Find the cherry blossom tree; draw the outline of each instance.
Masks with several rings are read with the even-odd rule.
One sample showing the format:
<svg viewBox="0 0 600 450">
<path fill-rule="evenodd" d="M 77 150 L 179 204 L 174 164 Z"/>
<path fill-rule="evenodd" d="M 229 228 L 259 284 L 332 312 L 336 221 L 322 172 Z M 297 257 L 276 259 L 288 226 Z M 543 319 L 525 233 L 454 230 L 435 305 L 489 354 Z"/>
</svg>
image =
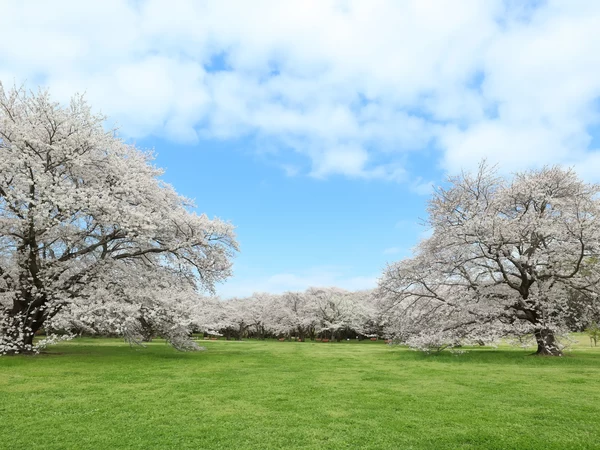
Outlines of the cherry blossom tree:
<svg viewBox="0 0 600 450">
<path fill-rule="evenodd" d="M 160 179 L 162 171 L 152 165 L 152 155 L 123 142 L 114 131 L 103 129 L 104 117 L 94 114 L 82 97 L 74 97 L 67 108 L 52 101 L 47 90 L 34 94 L 21 89 L 6 90 L 0 85 L 0 273 L 0 354 L 32 351 L 34 333 L 63 309 L 78 303 L 92 286 L 96 289 L 107 288 L 107 273 L 118 273 L 140 264 L 172 271 L 208 291 L 230 275 L 231 257 L 238 248 L 231 224 L 191 212 L 193 204 Z"/>
<path fill-rule="evenodd" d="M 430 202 L 428 223 L 434 234 L 420 244 L 414 258 L 388 266 L 380 281 L 379 292 L 387 301 L 398 325 L 393 334 L 417 348 L 441 347 L 467 341 L 479 342 L 493 340 L 503 336 L 523 336 L 529 334 L 535 338 L 538 354 L 561 355 L 561 347 L 557 339 L 566 329 L 566 321 L 572 311 L 568 302 L 574 291 L 597 305 L 597 284 L 600 276 L 597 261 L 600 233 L 599 186 L 582 182 L 573 171 L 555 167 L 516 174 L 511 181 L 501 178 L 483 162 L 476 175 L 464 174 L 450 179 L 450 188 L 438 190 Z"/>
<path fill-rule="evenodd" d="M 224 333 L 227 339 L 234 338 L 240 341 L 253 323 L 254 318 L 250 316 L 250 312 L 252 304 L 252 298 L 233 298 L 223 303 L 225 319 L 221 326 Z"/>
<path fill-rule="evenodd" d="M 318 318 L 313 303 L 308 295 L 304 292 L 294 292 L 288 291 L 281 295 L 277 301 L 278 307 L 275 309 L 274 326 L 275 333 L 296 335 L 301 341 L 308 337 L 312 339 L 315 335 L 316 328 L 318 324 Z"/>
<path fill-rule="evenodd" d="M 194 350 L 199 348 L 189 337 L 197 322 L 196 310 L 205 306 L 193 282 L 166 268 L 158 266 L 137 266 L 118 262 L 111 270 L 100 275 L 97 280 L 81 290 L 78 301 L 64 306 L 56 316 L 48 319 L 45 323 L 45 330 L 85 332 L 91 334 L 124 336 L 126 340 L 133 344 L 140 344 L 151 341 L 153 337 L 162 337 L 179 350 Z"/>
<path fill-rule="evenodd" d="M 225 306 L 225 301 L 215 296 L 203 296 L 192 304 L 191 310 L 192 328 L 196 331 L 202 332 L 206 335 L 221 335 L 220 331 L 231 324 L 227 316 L 228 312 Z"/>
<path fill-rule="evenodd" d="M 311 299 L 316 316 L 318 320 L 318 328 L 320 331 L 330 335 L 331 339 L 340 338 L 339 333 L 340 330 L 352 328 L 356 323 L 359 316 L 359 309 L 356 300 L 358 299 L 350 292 L 342 289 L 329 287 L 331 288 L 310 288 L 306 291 L 306 295 Z"/>
<path fill-rule="evenodd" d="M 247 323 L 258 339 L 264 339 L 268 333 L 275 332 L 276 328 L 276 316 L 278 300 L 278 296 L 272 294 L 261 292 L 257 292 L 247 299 L 247 304 L 244 305 Z"/>
<path fill-rule="evenodd" d="M 351 318 L 350 328 L 360 335 L 368 337 L 378 337 L 383 336 L 389 321 L 389 316 L 386 304 L 379 299 L 375 291 L 371 290 L 357 291 L 352 293 L 353 311 Z"/>
</svg>

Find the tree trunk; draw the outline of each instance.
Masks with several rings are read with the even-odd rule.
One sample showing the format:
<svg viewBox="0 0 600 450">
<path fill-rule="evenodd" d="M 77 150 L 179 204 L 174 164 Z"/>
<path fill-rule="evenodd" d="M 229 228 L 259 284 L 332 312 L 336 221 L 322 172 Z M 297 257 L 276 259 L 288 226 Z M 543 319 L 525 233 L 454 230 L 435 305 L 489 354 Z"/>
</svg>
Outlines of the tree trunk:
<svg viewBox="0 0 600 450">
<path fill-rule="evenodd" d="M 14 354 L 33 353 L 33 343 L 35 334 L 43 325 L 47 317 L 47 311 L 45 308 L 45 298 L 39 297 L 35 300 L 28 296 L 27 298 L 13 301 L 13 306 L 11 310 L 4 312 L 0 317 L 0 354 Z"/>
<path fill-rule="evenodd" d="M 3 352 L 9 355 L 33 353 L 33 344 L 35 333 L 41 328 L 42 322 L 36 320 L 31 314 L 24 318 L 19 315 L 15 316 L 9 316 L 0 323 L 0 348 L 0 354 Z"/>
<path fill-rule="evenodd" d="M 244 325 L 240 325 L 239 328 L 236 333 L 236 340 L 240 341 L 244 338 L 243 337 L 245 331 L 245 327 Z"/>
<path fill-rule="evenodd" d="M 154 332 L 151 325 L 146 321 L 144 317 L 140 317 L 139 322 L 140 320 L 141 328 L 141 338 L 142 342 L 152 342 L 153 336 L 154 336 Z"/>
<path fill-rule="evenodd" d="M 547 329 L 537 329 L 534 334 L 537 344 L 537 348 L 536 355 L 555 356 L 561 356 L 563 355 L 561 350 L 552 331 Z"/>
</svg>

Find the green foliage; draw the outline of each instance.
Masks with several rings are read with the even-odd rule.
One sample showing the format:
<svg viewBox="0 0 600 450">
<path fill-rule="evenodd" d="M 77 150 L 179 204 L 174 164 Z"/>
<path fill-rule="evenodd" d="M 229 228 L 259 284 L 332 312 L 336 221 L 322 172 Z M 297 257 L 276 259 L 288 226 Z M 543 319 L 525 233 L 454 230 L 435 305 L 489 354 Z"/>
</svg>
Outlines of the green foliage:
<svg viewBox="0 0 600 450">
<path fill-rule="evenodd" d="M 587 327 L 586 327 L 585 331 L 588 335 L 590 339 L 590 346 L 592 343 L 593 341 L 594 346 L 597 346 L 597 342 L 600 337 L 600 327 L 597 322 L 593 322 Z"/>
<path fill-rule="evenodd" d="M 306 343 L 267 341 L 203 341 L 208 351 L 197 353 L 179 353 L 157 340 L 144 349 L 132 348 L 118 340 L 84 338 L 51 347 L 49 354 L 0 358 L 0 449 L 150 449 L 154 448 L 255 449 L 303 448 L 308 449 L 477 449 L 544 449 L 599 448 L 600 393 L 597 382 L 600 365 L 600 348 L 589 348 L 586 335 L 564 358 L 538 358 L 530 356 L 531 350 L 512 348 L 461 348 L 468 353 L 428 355 L 376 342 Z"/>
</svg>

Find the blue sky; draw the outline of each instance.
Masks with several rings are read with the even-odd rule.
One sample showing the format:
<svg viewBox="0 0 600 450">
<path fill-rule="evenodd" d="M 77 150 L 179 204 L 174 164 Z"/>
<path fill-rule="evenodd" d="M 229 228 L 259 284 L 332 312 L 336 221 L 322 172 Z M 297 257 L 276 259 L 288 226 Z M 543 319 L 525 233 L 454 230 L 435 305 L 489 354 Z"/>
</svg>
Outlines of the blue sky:
<svg viewBox="0 0 600 450">
<path fill-rule="evenodd" d="M 302 289 L 310 285 L 341 284 L 352 289 L 372 287 L 386 262 L 410 255 L 410 249 L 425 231 L 419 220 L 425 217 L 425 196 L 415 194 L 408 185 L 391 181 L 371 180 L 354 180 L 339 175 L 324 179 L 298 175 L 289 176 L 270 160 L 251 151 L 247 139 L 224 142 L 201 142 L 202 152 L 197 145 L 177 145 L 161 139 L 148 139 L 137 143 L 141 147 L 158 149 L 156 164 L 166 169 L 164 178 L 182 194 L 195 199 L 199 211 L 231 221 L 235 226 L 242 249 L 235 262 L 235 280 L 219 289 L 223 295 L 244 295 L 256 289 L 274 291 L 289 289 Z"/>
<path fill-rule="evenodd" d="M 247 295 L 256 289 L 277 292 L 317 285 L 335 285 L 349 289 L 372 288 L 386 262 L 405 257 L 427 230 L 419 226 L 432 186 L 442 184 L 446 175 L 473 168 L 485 157 L 506 173 L 549 164 L 572 166 L 588 181 L 600 181 L 600 1 L 435 0 L 287 0 L 218 0 L 109 0 L 97 3 L 63 0 L 48 2 L 0 0 L 0 82 L 48 86 L 56 99 L 65 103 L 75 92 L 83 92 L 94 107 L 109 116 L 109 125 L 117 123 L 124 138 L 157 152 L 156 164 L 166 169 L 165 179 L 184 195 L 195 199 L 200 211 L 235 223 L 242 251 L 235 261 L 235 276 L 218 290 L 222 296 Z"/>
</svg>

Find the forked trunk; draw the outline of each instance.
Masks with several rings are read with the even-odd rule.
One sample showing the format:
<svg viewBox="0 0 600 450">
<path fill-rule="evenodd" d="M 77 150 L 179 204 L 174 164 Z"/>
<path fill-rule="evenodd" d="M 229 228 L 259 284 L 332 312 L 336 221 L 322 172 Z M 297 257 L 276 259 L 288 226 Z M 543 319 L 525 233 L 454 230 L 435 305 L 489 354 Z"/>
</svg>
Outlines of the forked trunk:
<svg viewBox="0 0 600 450">
<path fill-rule="evenodd" d="M 553 356 L 562 356 L 563 354 L 554 334 L 551 330 L 545 329 L 537 329 L 534 334 L 537 344 L 537 348 L 536 355 Z"/>
</svg>

